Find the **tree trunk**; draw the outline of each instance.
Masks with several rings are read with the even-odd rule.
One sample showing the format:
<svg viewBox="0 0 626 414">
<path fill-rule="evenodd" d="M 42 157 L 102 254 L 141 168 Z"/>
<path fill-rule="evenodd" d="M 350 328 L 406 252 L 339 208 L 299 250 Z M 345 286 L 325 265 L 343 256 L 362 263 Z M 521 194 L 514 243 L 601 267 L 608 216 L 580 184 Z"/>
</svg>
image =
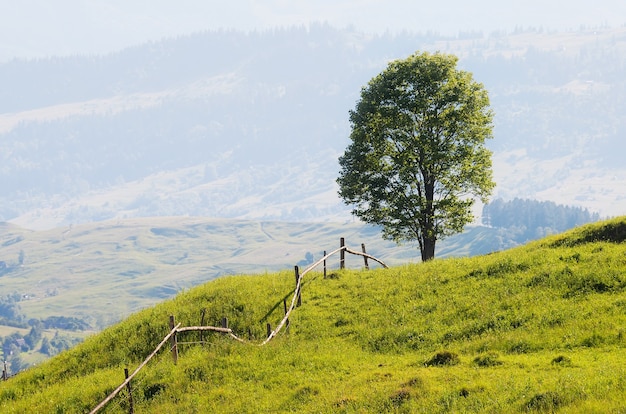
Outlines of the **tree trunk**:
<svg viewBox="0 0 626 414">
<path fill-rule="evenodd" d="M 436 239 L 434 238 L 427 238 L 425 237 L 423 241 L 423 245 L 421 249 L 421 251 L 422 261 L 425 262 L 434 259 L 435 255 L 435 247 Z"/>
<path fill-rule="evenodd" d="M 423 237 L 423 241 L 421 248 L 422 261 L 425 262 L 434 259 L 435 253 L 436 234 L 435 229 L 435 213 L 434 202 L 435 180 L 428 174 L 424 174 L 424 192 L 426 204 L 424 210 L 424 220 L 421 231 Z"/>
</svg>

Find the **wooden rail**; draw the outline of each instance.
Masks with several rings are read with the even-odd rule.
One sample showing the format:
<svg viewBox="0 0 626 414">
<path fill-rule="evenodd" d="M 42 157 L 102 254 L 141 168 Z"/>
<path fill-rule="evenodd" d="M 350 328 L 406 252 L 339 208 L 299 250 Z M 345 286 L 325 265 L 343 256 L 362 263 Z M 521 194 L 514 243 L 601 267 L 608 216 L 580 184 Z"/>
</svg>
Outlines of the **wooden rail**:
<svg viewBox="0 0 626 414">
<path fill-rule="evenodd" d="M 274 338 L 281 329 L 286 325 L 290 315 L 296 306 L 298 298 L 301 298 L 301 289 L 304 276 L 321 264 L 326 262 L 327 259 L 338 252 L 342 253 L 345 252 L 355 255 L 363 256 L 366 259 L 371 259 L 381 264 L 384 268 L 388 268 L 388 266 L 377 258 L 366 253 L 354 251 L 346 247 L 344 240 L 342 237 L 339 248 L 329 253 L 308 267 L 298 276 L 295 291 L 289 308 L 285 313 L 285 315 L 275 330 L 271 331 L 268 336 L 260 345 L 265 345 Z M 340 262 L 340 266 L 345 266 L 345 257 L 342 255 Z M 367 261 L 365 261 L 366 268 L 367 266 L 368 268 Z M 363 246 L 363 250 L 365 250 L 364 244 Z"/>
<path fill-rule="evenodd" d="M 281 321 L 273 331 L 268 323 L 268 334 L 266 339 L 257 346 L 263 346 L 270 342 L 284 327 L 289 325 L 289 317 L 295 308 L 301 305 L 301 293 L 304 277 L 306 275 L 322 263 L 324 264 L 324 276 L 326 279 L 326 262 L 328 258 L 340 252 L 340 269 L 345 268 L 345 253 L 361 256 L 364 258 L 365 267 L 369 270 L 368 259 L 372 260 L 380 264 L 384 268 L 389 268 L 385 263 L 373 256 L 366 253 L 365 244 L 361 244 L 362 252 L 352 250 L 345 246 L 345 239 L 341 238 L 340 243 L 340 247 L 327 254 L 325 253 L 323 257 L 309 266 L 300 274 L 298 266 L 295 266 L 296 287 L 289 307 L 284 302 L 285 315 Z M 125 387 L 129 387 L 132 379 L 157 353 L 170 339 L 172 346 L 171 346 L 174 363 L 177 364 L 178 354 L 178 347 L 177 334 L 185 332 L 198 332 L 211 331 L 229 335 L 232 338 L 243 343 L 249 343 L 238 337 L 231 329 L 227 327 L 227 320 L 225 317 L 222 322 L 223 327 L 207 326 L 195 326 L 181 327 L 181 323 L 175 324 L 174 316 L 170 316 L 169 323 L 170 331 L 155 349 L 135 370 L 130 376 L 125 369 L 126 380 L 90 412 L 90 414 L 95 414 L 107 404 Z M 204 309 L 202 315 L 201 324 L 204 320 Z"/>
<path fill-rule="evenodd" d="M 349 253 L 355 255 L 363 256 L 366 259 L 370 259 L 375 261 L 380 264 L 383 268 L 388 268 L 388 266 L 383 262 L 375 257 L 364 252 L 362 252 L 354 251 L 346 247 L 345 250 Z M 365 263 L 365 267 L 369 267 L 366 260 Z"/>
<path fill-rule="evenodd" d="M 166 342 L 174 335 L 181 324 L 180 323 L 172 329 L 165 337 L 152 353 L 139 365 L 131 375 L 127 377 L 123 383 L 119 386 L 104 400 L 89 413 L 91 414 L 95 414 L 101 409 L 120 392 L 123 388 L 127 386 L 135 375 L 152 359 Z"/>
</svg>

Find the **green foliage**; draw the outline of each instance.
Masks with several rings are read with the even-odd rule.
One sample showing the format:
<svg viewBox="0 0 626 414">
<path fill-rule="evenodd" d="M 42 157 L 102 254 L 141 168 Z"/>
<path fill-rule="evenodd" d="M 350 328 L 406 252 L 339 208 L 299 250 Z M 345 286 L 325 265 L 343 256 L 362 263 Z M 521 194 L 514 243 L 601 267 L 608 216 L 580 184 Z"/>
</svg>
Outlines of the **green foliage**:
<svg viewBox="0 0 626 414">
<path fill-rule="evenodd" d="M 431 358 L 425 362 L 424 366 L 448 366 L 455 365 L 459 364 L 459 358 L 457 354 L 449 351 L 443 351 L 436 354 Z"/>
<path fill-rule="evenodd" d="M 525 405 L 524 408 L 529 411 L 553 412 L 561 406 L 564 405 L 564 400 L 558 393 L 554 392 L 546 392 L 544 393 L 535 394 Z"/>
<path fill-rule="evenodd" d="M 19 304 L 21 297 L 18 293 L 15 293 L 4 297 L 0 297 L 0 324 L 18 327 L 26 327 L 25 318 L 21 311 L 21 308 Z"/>
<path fill-rule="evenodd" d="M 596 274 L 606 282 L 626 273 L 626 243 L 611 241 L 575 242 L 581 235 L 601 231 L 608 223 L 598 223 L 503 252 L 466 259 L 452 258 L 371 271 L 342 270 L 325 280 L 320 273 L 307 274 L 302 292 L 303 305 L 291 315 L 289 333 L 282 333 L 266 346 L 256 346 L 265 336 L 266 322 L 275 327 L 283 315 L 282 299 L 294 292 L 293 272 L 221 278 L 185 292 L 154 307 L 146 309 L 40 365 L 27 370 L 0 385 L 0 412 L 86 412 L 92 408 L 123 381 L 123 368 L 136 368 L 168 332 L 168 315 L 172 314 L 184 325 L 198 325 L 204 308 L 205 323 L 216 326 L 225 315 L 235 333 L 250 343 L 242 344 L 220 334 L 205 334 L 204 345 L 182 343 L 200 341 L 197 333 L 179 334 L 179 361 L 175 366 L 166 348 L 133 379 L 133 396 L 136 412 L 416 412 L 455 413 L 566 412 L 570 413 L 617 412 L 626 410 L 626 338 L 626 291 L 618 281 L 608 289 L 589 288 L 592 284 L 577 283 Z M 128 412 L 128 396 L 124 392 L 107 407 L 107 412 Z"/>
<path fill-rule="evenodd" d="M 40 352 L 51 356 L 59 353 L 63 351 L 71 348 L 82 341 L 78 338 L 72 337 L 68 335 L 61 335 L 58 330 L 53 337 L 49 341 L 47 337 L 43 340 L 40 348 Z"/>
<path fill-rule="evenodd" d="M 91 329 L 90 325 L 83 320 L 79 318 L 74 317 L 54 316 L 46 317 L 42 322 L 45 328 L 48 329 L 54 328 L 68 330 L 73 331 L 86 330 Z"/>
<path fill-rule="evenodd" d="M 571 366 L 572 364 L 572 362 L 570 358 L 562 355 L 559 355 L 552 360 L 552 364 L 563 366 Z"/>
<path fill-rule="evenodd" d="M 482 215 L 483 224 L 498 228 L 506 229 L 510 237 L 519 243 L 523 243 L 543 237 L 547 235 L 559 233 L 581 225 L 599 220 L 599 215 L 582 208 L 560 205 L 553 202 L 514 198 L 511 202 L 500 199 L 495 200 L 483 206 Z"/>
<path fill-rule="evenodd" d="M 34 320 L 31 329 L 28 334 L 24 338 L 25 342 L 29 347 L 29 349 L 34 349 L 38 342 L 42 339 L 43 327 L 40 321 Z"/>
<path fill-rule="evenodd" d="M 383 226 L 383 237 L 396 241 L 418 241 L 423 261 L 434 258 L 436 240 L 462 231 L 465 225 L 473 220 L 473 196 L 486 201 L 494 186 L 491 168 L 491 152 L 485 148 L 485 140 L 491 138 L 493 115 L 489 108 L 489 98 L 482 84 L 475 82 L 470 73 L 456 69 L 457 57 L 444 54 L 417 53 L 405 59 L 391 62 L 385 70 L 370 81 L 363 89 L 355 110 L 349 114 L 352 127 L 350 144 L 340 159 L 339 192 L 345 203 L 353 207 L 353 213 L 364 221 Z"/>
<path fill-rule="evenodd" d="M 503 363 L 498 357 L 498 355 L 494 353 L 489 353 L 491 354 L 480 355 L 474 358 L 473 361 L 474 364 L 479 367 L 490 367 L 502 365 Z"/>
</svg>

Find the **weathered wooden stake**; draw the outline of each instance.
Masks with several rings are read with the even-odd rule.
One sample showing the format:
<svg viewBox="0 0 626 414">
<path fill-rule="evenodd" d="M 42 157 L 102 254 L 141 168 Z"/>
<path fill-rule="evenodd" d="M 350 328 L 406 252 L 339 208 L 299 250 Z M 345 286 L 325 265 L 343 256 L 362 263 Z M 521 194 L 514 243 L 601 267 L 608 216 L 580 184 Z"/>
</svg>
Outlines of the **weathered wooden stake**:
<svg viewBox="0 0 626 414">
<path fill-rule="evenodd" d="M 342 236 L 342 238 L 340 238 L 340 249 L 341 247 L 340 254 L 340 269 L 345 269 L 345 240 Z"/>
<path fill-rule="evenodd" d="M 172 351 L 172 355 L 175 366 L 177 364 L 178 356 L 177 340 L 177 336 L 175 332 L 171 337 L 170 339 Z M 169 322 L 170 330 L 173 330 L 176 326 L 175 321 L 175 317 L 172 315 L 170 315 Z"/>
<path fill-rule="evenodd" d="M 295 293 L 297 296 L 297 302 L 296 306 L 299 307 L 301 306 L 301 283 L 299 287 L 298 286 L 298 282 L 300 278 L 299 272 L 299 268 L 296 264 L 295 268 L 294 266 L 296 285 L 296 289 Z"/>
<path fill-rule="evenodd" d="M 201 312 L 201 317 L 200 326 L 204 326 L 204 323 L 206 310 L 204 307 Z M 204 331 L 200 330 L 202 331 L 199 331 L 200 341 L 202 343 L 204 343 Z"/>
<path fill-rule="evenodd" d="M 286 299 L 283 299 L 284 310 L 285 316 L 287 313 L 287 304 Z M 289 320 L 287 317 L 286 324 L 286 332 L 290 331 L 289 330 Z"/>
<path fill-rule="evenodd" d="M 127 388 L 129 395 L 129 412 L 130 414 L 134 414 L 134 404 L 132 394 L 131 382 L 129 380 L 127 384 Z M 124 370 L 125 375 L 125 379 L 128 380 L 129 376 L 129 372 L 127 367 Z"/>
<path fill-rule="evenodd" d="M 8 378 L 8 372 L 7 365 L 7 361 L 4 361 L 3 365 L 2 380 L 7 380 Z"/>
<path fill-rule="evenodd" d="M 270 323 L 267 323 L 267 337 L 269 337 L 270 336 L 272 332 L 271 325 Z"/>
<path fill-rule="evenodd" d="M 222 328 L 226 328 L 227 329 L 229 324 L 228 319 L 227 317 L 223 317 L 221 321 L 221 326 Z"/>
<path fill-rule="evenodd" d="M 323 263 L 323 269 L 324 279 L 328 278 L 327 277 L 327 272 L 326 257 L 327 253 L 325 249 L 323 253 L 324 258 Z"/>
<path fill-rule="evenodd" d="M 365 269 L 369 270 L 368 260 L 367 256 L 363 256 L 364 260 Z M 361 244 L 362 250 L 362 251 L 364 254 L 368 254 L 366 252 L 365 244 L 363 243 Z"/>
</svg>

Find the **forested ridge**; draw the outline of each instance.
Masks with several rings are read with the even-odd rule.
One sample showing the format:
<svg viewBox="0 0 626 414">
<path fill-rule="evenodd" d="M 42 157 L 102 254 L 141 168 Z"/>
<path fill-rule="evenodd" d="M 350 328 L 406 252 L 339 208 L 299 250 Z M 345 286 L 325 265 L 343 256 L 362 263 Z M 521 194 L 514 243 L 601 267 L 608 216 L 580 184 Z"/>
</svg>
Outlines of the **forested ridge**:
<svg viewBox="0 0 626 414">
<path fill-rule="evenodd" d="M 558 196 L 558 204 L 580 205 L 594 211 L 614 205 L 621 188 L 623 140 L 626 88 L 622 76 L 626 60 L 626 37 L 624 29 L 584 29 L 562 33 L 533 28 L 509 33 L 465 33 L 451 38 L 431 33 L 368 35 L 319 23 L 308 28 L 296 27 L 261 32 L 213 31 L 154 42 L 102 56 L 79 56 L 33 60 L 15 60 L 0 64 L 0 149 L 4 157 L 0 174 L 0 219 L 34 223 L 43 217 L 57 225 L 126 217 L 185 214 L 228 217 L 302 220 L 349 217 L 337 198 L 333 185 L 337 170 L 337 156 L 347 143 L 349 112 L 362 86 L 391 59 L 405 57 L 418 50 L 439 50 L 460 55 L 460 66 L 472 72 L 489 92 L 495 115 L 494 139 L 490 144 L 496 158 L 496 197 L 507 199 Z M 569 179 L 580 195 L 575 199 L 556 190 Z M 304 198 L 309 198 L 306 210 L 295 204 Z M 550 160 L 555 170 L 541 172 Z M 506 173 L 500 166 L 519 170 Z M 575 170 L 584 175 L 573 180 Z"/>
</svg>

